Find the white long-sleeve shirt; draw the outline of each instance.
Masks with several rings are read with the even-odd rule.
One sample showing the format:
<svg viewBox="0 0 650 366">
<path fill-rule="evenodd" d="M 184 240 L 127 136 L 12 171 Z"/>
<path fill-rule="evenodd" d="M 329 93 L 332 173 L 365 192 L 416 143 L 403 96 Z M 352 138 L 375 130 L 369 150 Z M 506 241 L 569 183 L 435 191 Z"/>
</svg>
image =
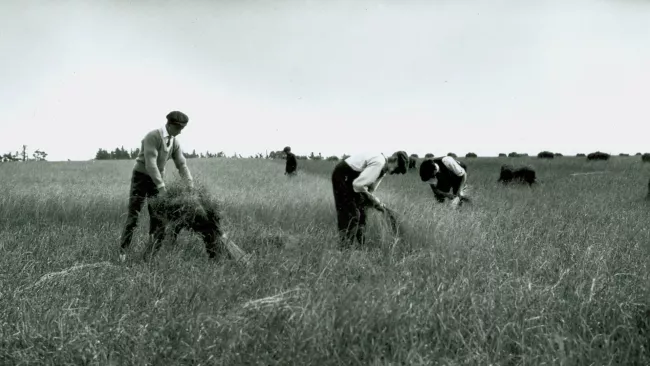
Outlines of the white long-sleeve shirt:
<svg viewBox="0 0 650 366">
<path fill-rule="evenodd" d="M 354 191 L 358 193 L 367 192 L 365 193 L 370 193 L 377 189 L 383 177 L 380 178 L 382 170 L 388 161 L 382 153 L 364 153 L 351 156 L 344 161 L 354 170 L 361 173 L 352 183 Z"/>
<path fill-rule="evenodd" d="M 449 156 L 444 156 L 441 160 L 444 165 L 448 168 L 455 174 L 460 177 L 461 177 L 467 173 L 465 171 L 454 158 Z"/>
</svg>

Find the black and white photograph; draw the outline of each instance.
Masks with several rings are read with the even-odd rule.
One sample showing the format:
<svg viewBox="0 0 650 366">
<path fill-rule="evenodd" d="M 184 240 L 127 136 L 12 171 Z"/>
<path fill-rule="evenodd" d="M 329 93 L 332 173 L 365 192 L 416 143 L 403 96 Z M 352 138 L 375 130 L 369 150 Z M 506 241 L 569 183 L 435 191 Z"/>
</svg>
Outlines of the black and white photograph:
<svg viewBox="0 0 650 366">
<path fill-rule="evenodd" d="M 650 0 L 430 0 L 1 0 L 0 5 L 0 313 L 0 365 L 449 365 L 514 366 L 523 365 L 650 365 Z"/>
</svg>

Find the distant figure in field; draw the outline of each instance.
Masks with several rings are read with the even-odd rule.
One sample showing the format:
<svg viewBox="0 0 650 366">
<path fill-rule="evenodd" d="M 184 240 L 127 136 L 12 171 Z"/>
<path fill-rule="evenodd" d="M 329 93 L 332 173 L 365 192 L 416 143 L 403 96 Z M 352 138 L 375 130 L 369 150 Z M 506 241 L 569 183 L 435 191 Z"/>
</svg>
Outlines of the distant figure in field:
<svg viewBox="0 0 650 366">
<path fill-rule="evenodd" d="M 131 179 L 127 218 L 121 240 L 120 253 L 120 260 L 124 261 L 126 257 L 126 250 L 131 244 L 133 232 L 137 225 L 138 216 L 147 197 L 152 198 L 165 191 L 164 174 L 165 166 L 169 159 L 172 158 L 180 174 L 187 182 L 189 186 L 193 188 L 193 179 L 188 168 L 179 143 L 177 137 L 186 126 L 189 120 L 186 114 L 179 111 L 173 111 L 166 115 L 167 123 L 162 127 L 148 132 L 142 140 L 140 152 L 136 159 Z M 150 203 L 147 207 L 150 215 L 150 225 L 149 230 L 150 240 L 157 242 L 163 240 L 165 225 L 156 217 Z"/>
<path fill-rule="evenodd" d="M 361 246 L 365 244 L 366 208 L 371 207 L 384 212 L 385 207 L 373 193 L 377 188 L 386 174 L 406 174 L 408 167 L 408 155 L 403 151 L 399 151 L 387 158 L 381 153 L 353 155 L 343 160 L 336 165 L 331 176 L 332 181 L 334 198 L 337 215 L 338 229 L 341 249 L 351 246 L 355 238 Z"/>
<path fill-rule="evenodd" d="M 295 154 L 291 153 L 291 149 L 288 145 L 283 150 L 286 155 L 285 175 L 288 175 L 289 177 L 294 176 L 297 174 L 297 160 Z"/>
<path fill-rule="evenodd" d="M 511 183 L 513 181 L 521 183 L 528 183 L 531 187 L 536 181 L 536 174 L 535 170 L 531 167 L 527 166 L 518 167 L 516 168 L 510 165 L 502 165 L 498 182 L 505 184 Z"/>
<path fill-rule="evenodd" d="M 446 156 L 432 159 L 427 159 L 420 164 L 419 174 L 422 181 L 429 184 L 437 201 L 443 203 L 447 197 L 452 200 L 452 205 L 457 206 L 464 197 L 464 190 L 467 178 L 466 165 L 450 156 Z M 448 193 L 451 190 L 453 194 Z"/>
</svg>

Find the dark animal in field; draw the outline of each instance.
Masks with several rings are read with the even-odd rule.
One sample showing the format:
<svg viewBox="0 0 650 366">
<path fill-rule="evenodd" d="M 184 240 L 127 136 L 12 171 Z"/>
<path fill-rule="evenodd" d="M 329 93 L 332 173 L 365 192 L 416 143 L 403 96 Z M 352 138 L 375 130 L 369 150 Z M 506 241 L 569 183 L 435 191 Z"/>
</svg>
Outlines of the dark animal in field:
<svg viewBox="0 0 650 366">
<path fill-rule="evenodd" d="M 416 157 L 412 156 L 410 156 L 408 160 L 408 169 L 416 169 L 417 167 L 417 162 Z"/>
<path fill-rule="evenodd" d="M 597 151 L 598 152 L 589 153 L 587 156 L 587 160 L 607 160 L 610 158 L 610 154 L 608 154 L 603 152 Z"/>
<path fill-rule="evenodd" d="M 650 153 L 643 153 L 645 154 L 641 155 L 642 162 L 650 162 Z"/>
<path fill-rule="evenodd" d="M 549 151 L 543 151 L 539 153 L 538 153 L 537 157 L 539 158 L 548 159 L 553 159 L 555 156 L 555 154 Z"/>
<path fill-rule="evenodd" d="M 528 183 L 530 187 L 532 184 L 536 183 L 536 174 L 535 170 L 531 167 L 527 166 L 518 167 L 514 167 L 510 165 L 502 165 L 498 182 L 504 184 L 508 184 L 512 182 L 521 183 Z"/>
</svg>

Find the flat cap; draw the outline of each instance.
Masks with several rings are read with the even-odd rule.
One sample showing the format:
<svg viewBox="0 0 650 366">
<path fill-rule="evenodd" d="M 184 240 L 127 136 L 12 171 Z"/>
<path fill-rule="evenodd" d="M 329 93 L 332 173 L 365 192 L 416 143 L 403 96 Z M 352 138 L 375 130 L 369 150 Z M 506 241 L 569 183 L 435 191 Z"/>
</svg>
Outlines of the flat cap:
<svg viewBox="0 0 650 366">
<path fill-rule="evenodd" d="M 169 113 L 168 113 L 166 117 L 168 122 L 170 123 L 182 125 L 186 125 L 189 121 L 189 119 L 187 115 L 179 111 L 173 111 Z"/>
</svg>

